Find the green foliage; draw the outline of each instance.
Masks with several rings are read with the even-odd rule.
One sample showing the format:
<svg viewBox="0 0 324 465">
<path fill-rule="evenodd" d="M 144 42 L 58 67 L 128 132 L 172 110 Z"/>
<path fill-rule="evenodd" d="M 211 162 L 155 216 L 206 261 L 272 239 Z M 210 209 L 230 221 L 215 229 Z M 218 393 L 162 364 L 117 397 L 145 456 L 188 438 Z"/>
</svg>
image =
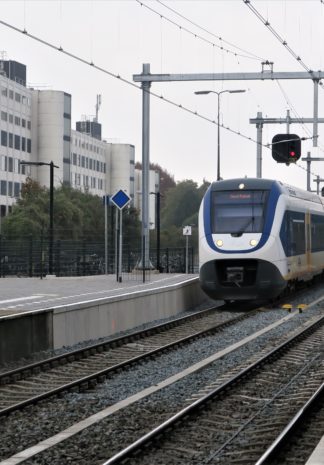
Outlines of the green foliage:
<svg viewBox="0 0 324 465">
<path fill-rule="evenodd" d="M 183 235 L 183 227 L 187 225 L 192 225 L 192 236 L 189 238 L 190 244 L 196 247 L 198 239 L 198 215 L 200 204 L 204 194 L 210 184 L 204 180 L 203 185 L 198 188 L 197 183 L 191 180 L 186 180 L 177 183 L 175 187 L 170 189 L 166 195 L 166 202 L 161 214 L 161 223 L 162 227 L 161 236 L 161 243 L 163 247 L 180 247 L 185 245 L 186 239 Z"/>
<path fill-rule="evenodd" d="M 103 241 L 104 233 L 104 209 L 101 197 L 82 192 L 64 185 L 54 189 L 54 239 L 65 239 L 95 241 Z M 210 183 L 205 181 L 199 188 L 193 180 L 185 180 L 175 184 L 171 176 L 160 167 L 161 175 L 168 179 L 168 188 L 161 197 L 161 247 L 185 247 L 186 239 L 181 229 L 186 225 L 194 225 L 192 229 L 192 235 L 189 239 L 190 245 L 197 245 L 198 212 L 201 200 Z M 9 239 L 19 239 L 30 235 L 35 239 L 40 239 L 41 235 L 47 236 L 49 225 L 49 189 L 42 187 L 36 182 L 28 178 L 22 188 L 21 197 L 14 206 L 12 212 L 2 220 L 2 234 Z M 141 225 L 137 210 L 131 207 L 123 210 L 123 243 L 131 248 L 141 248 Z M 112 241 L 112 232 L 114 228 L 115 209 L 108 208 L 108 233 Z M 152 247 L 156 247 L 156 231 L 151 231 Z M 154 165 L 155 170 L 159 165 Z"/>
<path fill-rule="evenodd" d="M 187 219 L 190 218 L 190 219 L 194 218 L 196 220 L 195 224 L 197 224 L 197 215 L 199 208 L 200 201 L 197 184 L 191 180 L 186 180 L 181 182 L 177 183 L 176 187 L 170 189 L 166 195 L 166 203 L 161 213 L 161 220 L 162 228 L 168 228 L 171 226 L 181 227 L 188 223 Z"/>
</svg>

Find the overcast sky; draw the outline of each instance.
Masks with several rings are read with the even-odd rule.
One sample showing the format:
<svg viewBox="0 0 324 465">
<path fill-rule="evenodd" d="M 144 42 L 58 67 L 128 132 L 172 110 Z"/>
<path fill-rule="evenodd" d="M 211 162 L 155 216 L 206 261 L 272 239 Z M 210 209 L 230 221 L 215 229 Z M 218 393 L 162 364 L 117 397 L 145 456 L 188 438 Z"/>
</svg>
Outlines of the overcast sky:
<svg viewBox="0 0 324 465">
<path fill-rule="evenodd" d="M 36 1 L 0 0 L 0 19 L 41 39 L 45 40 L 130 81 L 133 75 L 141 73 L 143 63 L 151 63 L 151 73 L 185 73 L 260 72 L 262 59 L 274 62 L 274 71 L 304 71 L 303 67 L 297 62 L 253 13 L 242 0 L 211 0 L 171 1 L 141 0 L 159 15 L 134 0 L 84 0 Z M 96 94 L 102 94 L 102 104 L 99 115 L 105 139 L 135 144 L 136 161 L 141 161 L 141 91 L 87 65 L 83 64 L 0 24 L 0 50 L 6 52 L 5 57 L 26 64 L 28 85 L 45 89 L 62 90 L 72 94 L 72 114 L 73 128 L 82 115 L 95 115 Z M 223 90 L 246 89 L 242 94 L 224 94 L 221 98 L 221 121 L 235 131 L 256 139 L 256 127 L 248 122 L 260 111 L 266 117 L 285 117 L 288 108 L 292 117 L 313 117 L 313 85 L 310 81 L 218 81 L 167 83 L 154 83 L 151 90 L 213 120 L 217 119 L 217 96 L 212 94 L 196 96 L 195 90 Z M 151 129 L 150 158 L 172 174 L 176 180 L 192 179 L 199 184 L 205 179 L 211 181 L 216 180 L 217 154 L 217 126 L 153 97 L 151 101 Z M 324 63 L 324 4 L 319 0 L 251 0 L 251 3 L 310 69 L 322 71 Z M 256 144 L 221 128 L 221 176 L 227 178 L 256 175 Z M 296 166 L 279 165 L 272 159 L 270 150 L 263 148 L 263 177 L 279 179 L 290 184 L 306 188 L 306 172 Z M 312 141 L 302 142 L 303 156 L 310 150 L 313 156 L 324 156 L 324 127 L 319 126 L 319 148 L 312 148 Z M 263 142 L 268 144 L 276 133 L 285 132 L 285 125 L 264 125 Z M 312 134 L 312 125 L 291 125 L 291 132 L 307 138 Z M 324 177 L 324 162 L 313 162 L 312 173 Z M 324 89 L 319 88 L 319 116 L 323 116 Z M 204 31 L 186 20 L 199 24 Z M 306 167 L 305 162 L 299 161 L 300 166 Z"/>
</svg>

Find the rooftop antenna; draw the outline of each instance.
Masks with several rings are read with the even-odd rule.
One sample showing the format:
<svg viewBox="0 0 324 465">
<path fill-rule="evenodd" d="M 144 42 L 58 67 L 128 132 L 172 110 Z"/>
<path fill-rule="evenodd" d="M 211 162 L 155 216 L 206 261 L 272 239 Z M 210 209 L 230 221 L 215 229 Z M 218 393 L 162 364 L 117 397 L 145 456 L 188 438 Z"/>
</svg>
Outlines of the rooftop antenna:
<svg viewBox="0 0 324 465">
<path fill-rule="evenodd" d="M 98 115 L 101 104 L 101 94 L 97 94 L 97 100 L 95 108 L 96 108 L 96 115 L 94 119 L 94 122 L 98 122 Z"/>
</svg>

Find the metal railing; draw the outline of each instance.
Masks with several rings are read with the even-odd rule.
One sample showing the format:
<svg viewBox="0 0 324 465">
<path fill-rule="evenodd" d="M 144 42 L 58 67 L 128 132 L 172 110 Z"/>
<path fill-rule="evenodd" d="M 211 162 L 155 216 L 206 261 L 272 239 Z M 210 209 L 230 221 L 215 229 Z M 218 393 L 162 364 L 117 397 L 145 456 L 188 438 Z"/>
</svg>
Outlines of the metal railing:
<svg viewBox="0 0 324 465">
<path fill-rule="evenodd" d="M 49 271 L 49 244 L 47 240 L 34 240 L 31 236 L 21 240 L 9 240 L 0 235 L 0 277 L 14 276 L 33 277 L 42 277 L 47 275 Z M 84 276 L 105 274 L 105 247 L 104 242 L 75 241 L 71 240 L 56 240 L 53 246 L 53 271 L 56 276 Z M 186 267 L 186 248 L 162 248 L 160 252 L 159 271 L 165 273 L 185 273 Z M 141 250 L 123 245 L 122 273 L 131 273 L 140 269 L 141 257 Z M 192 246 L 188 251 L 188 273 L 197 272 L 197 257 Z M 116 260 L 113 248 L 108 250 L 107 269 L 108 274 L 116 273 Z M 154 270 L 157 266 L 157 249 L 150 249 L 150 269 Z"/>
</svg>

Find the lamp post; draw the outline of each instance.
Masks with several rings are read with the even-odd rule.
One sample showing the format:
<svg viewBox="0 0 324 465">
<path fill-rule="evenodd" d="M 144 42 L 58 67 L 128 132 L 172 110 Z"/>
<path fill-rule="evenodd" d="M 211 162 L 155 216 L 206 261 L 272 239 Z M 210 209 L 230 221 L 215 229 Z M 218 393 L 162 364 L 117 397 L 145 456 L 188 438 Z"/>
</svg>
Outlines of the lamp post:
<svg viewBox="0 0 324 465">
<path fill-rule="evenodd" d="M 54 201 L 54 193 L 53 189 L 54 173 L 54 168 L 60 168 L 54 164 L 52 160 L 50 163 L 42 162 L 34 162 L 20 161 L 19 164 L 22 165 L 45 166 L 50 166 L 50 189 L 49 222 L 49 274 L 53 274 L 53 252 L 54 230 L 54 207 L 53 209 Z"/>
<path fill-rule="evenodd" d="M 196 91 L 195 94 L 198 95 L 205 95 L 211 93 L 213 93 L 217 95 L 217 127 L 217 138 L 218 136 L 217 145 L 217 180 L 218 182 L 221 178 L 220 173 L 220 98 L 221 94 L 226 93 L 243 93 L 247 90 L 243 90 L 239 89 L 240 90 L 228 90 L 218 91 L 220 92 L 210 90 L 204 91 Z"/>
<path fill-rule="evenodd" d="M 157 258 L 157 263 L 156 267 L 159 273 L 160 271 L 160 199 L 161 195 L 160 192 L 151 192 L 149 193 L 156 196 L 156 238 Z"/>
</svg>

